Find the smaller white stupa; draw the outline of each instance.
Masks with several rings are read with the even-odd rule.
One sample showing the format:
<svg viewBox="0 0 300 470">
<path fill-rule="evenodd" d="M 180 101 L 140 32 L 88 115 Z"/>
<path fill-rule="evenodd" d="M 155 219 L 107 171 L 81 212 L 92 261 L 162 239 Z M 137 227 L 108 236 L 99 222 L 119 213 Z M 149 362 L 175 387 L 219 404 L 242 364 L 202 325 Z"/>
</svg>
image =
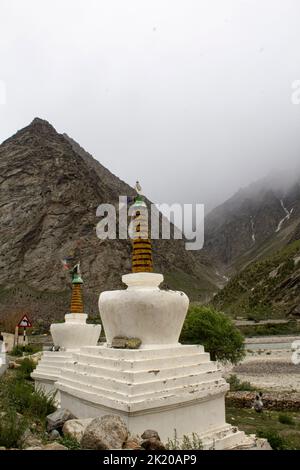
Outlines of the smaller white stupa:
<svg viewBox="0 0 300 470">
<path fill-rule="evenodd" d="M 50 393 L 57 391 L 55 383 L 59 378 L 62 370 L 72 360 L 74 352 L 78 351 L 85 346 L 95 346 L 99 339 L 101 331 L 101 325 L 86 324 L 88 315 L 84 313 L 82 294 L 82 287 L 83 281 L 81 276 L 79 262 L 71 269 L 72 281 L 72 295 L 70 313 L 65 315 L 65 323 L 55 323 L 51 325 L 50 330 L 54 344 L 53 351 L 45 351 L 37 367 L 31 375 L 34 379 L 36 388 L 42 388 L 45 392 Z M 58 405 L 60 401 L 60 396 L 57 392 L 56 397 Z"/>
</svg>

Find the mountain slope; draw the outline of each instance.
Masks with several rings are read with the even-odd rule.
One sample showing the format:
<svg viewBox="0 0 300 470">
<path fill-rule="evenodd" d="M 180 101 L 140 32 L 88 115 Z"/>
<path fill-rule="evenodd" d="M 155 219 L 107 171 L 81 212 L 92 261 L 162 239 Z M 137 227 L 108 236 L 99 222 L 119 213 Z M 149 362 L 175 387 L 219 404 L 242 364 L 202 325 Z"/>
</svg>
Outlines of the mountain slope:
<svg viewBox="0 0 300 470">
<path fill-rule="evenodd" d="M 249 318 L 281 318 L 287 315 L 295 315 L 300 316 L 300 239 L 289 244 L 271 256 L 261 261 L 252 263 L 242 271 L 231 279 L 225 287 L 214 297 L 213 304 L 227 313 L 233 316 L 245 316 Z"/>
<path fill-rule="evenodd" d="M 296 174 L 293 180 L 278 176 L 261 180 L 238 192 L 231 198 L 211 212 L 205 219 L 205 241 L 204 252 L 213 260 L 219 271 L 227 276 L 231 276 L 240 271 L 253 261 L 269 256 L 285 246 L 292 240 L 296 240 L 300 229 L 300 177 Z"/>
<path fill-rule="evenodd" d="M 100 203 L 116 203 L 120 195 L 133 195 L 135 191 L 112 174 L 66 135 L 58 134 L 48 122 L 36 118 L 33 122 L 0 145 L 0 318 L 19 315 L 25 311 L 39 323 L 48 324 L 55 319 L 62 318 L 68 309 L 70 297 L 70 282 L 62 268 L 61 259 L 74 250 L 80 257 L 83 274 L 86 311 L 93 315 L 98 315 L 97 300 L 99 293 L 104 290 L 122 287 L 121 274 L 130 271 L 131 243 L 127 240 L 112 240 L 100 241 L 96 236 L 95 228 L 99 220 L 96 216 L 96 209 Z M 154 242 L 154 258 L 155 270 L 165 274 L 166 286 L 173 288 L 188 288 L 188 294 L 194 299 L 206 299 L 215 289 L 213 273 L 208 263 L 204 266 L 194 253 L 185 251 L 183 240 L 159 240 Z"/>
</svg>

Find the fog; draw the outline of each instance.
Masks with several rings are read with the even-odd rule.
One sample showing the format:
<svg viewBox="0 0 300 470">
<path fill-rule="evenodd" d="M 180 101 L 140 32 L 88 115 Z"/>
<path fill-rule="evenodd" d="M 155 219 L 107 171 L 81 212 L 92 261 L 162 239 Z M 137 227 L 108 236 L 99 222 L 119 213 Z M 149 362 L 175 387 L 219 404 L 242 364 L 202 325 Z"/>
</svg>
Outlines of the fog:
<svg viewBox="0 0 300 470">
<path fill-rule="evenodd" d="M 115 174 L 132 185 L 139 179 L 148 197 L 156 202 L 204 203 L 207 211 L 242 187 L 275 171 L 292 171 L 299 161 L 300 139 L 300 105 L 292 104 L 292 92 L 300 77 L 300 4 L 298 0 L 204 0 L 59 0 L 0 0 L 0 141 L 4 140 L 38 116 L 51 122 L 59 132 L 66 132 Z"/>
</svg>

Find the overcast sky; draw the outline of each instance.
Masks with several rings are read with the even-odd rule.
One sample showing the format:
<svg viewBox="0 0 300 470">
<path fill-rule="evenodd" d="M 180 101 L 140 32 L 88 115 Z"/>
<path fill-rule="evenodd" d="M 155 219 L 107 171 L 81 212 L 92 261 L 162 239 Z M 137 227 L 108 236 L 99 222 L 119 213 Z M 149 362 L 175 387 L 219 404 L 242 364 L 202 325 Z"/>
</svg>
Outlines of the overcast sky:
<svg viewBox="0 0 300 470">
<path fill-rule="evenodd" d="M 55 0 L 0 0 L 0 142 L 39 116 L 50 121 L 59 132 L 66 132 L 115 174 L 132 185 L 139 179 L 148 197 L 156 202 L 205 202 L 207 210 L 228 197 L 239 188 L 267 174 L 273 169 L 292 168 L 300 158 L 300 107 L 291 103 L 292 83 L 300 78 L 300 4 L 298 0 Z"/>
</svg>

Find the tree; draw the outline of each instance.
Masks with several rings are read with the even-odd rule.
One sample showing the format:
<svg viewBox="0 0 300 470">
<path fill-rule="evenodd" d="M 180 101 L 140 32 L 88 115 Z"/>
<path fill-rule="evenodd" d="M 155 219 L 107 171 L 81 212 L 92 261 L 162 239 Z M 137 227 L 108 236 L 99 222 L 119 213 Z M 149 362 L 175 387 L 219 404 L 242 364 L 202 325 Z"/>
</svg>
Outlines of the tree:
<svg viewBox="0 0 300 470">
<path fill-rule="evenodd" d="M 202 344 L 206 351 L 210 353 L 212 360 L 218 360 L 224 363 L 229 362 L 236 364 L 245 356 L 244 345 L 244 337 L 235 326 L 229 317 L 210 306 L 205 307 L 196 305 L 190 307 L 182 330 L 180 339 L 182 343 Z"/>
</svg>

